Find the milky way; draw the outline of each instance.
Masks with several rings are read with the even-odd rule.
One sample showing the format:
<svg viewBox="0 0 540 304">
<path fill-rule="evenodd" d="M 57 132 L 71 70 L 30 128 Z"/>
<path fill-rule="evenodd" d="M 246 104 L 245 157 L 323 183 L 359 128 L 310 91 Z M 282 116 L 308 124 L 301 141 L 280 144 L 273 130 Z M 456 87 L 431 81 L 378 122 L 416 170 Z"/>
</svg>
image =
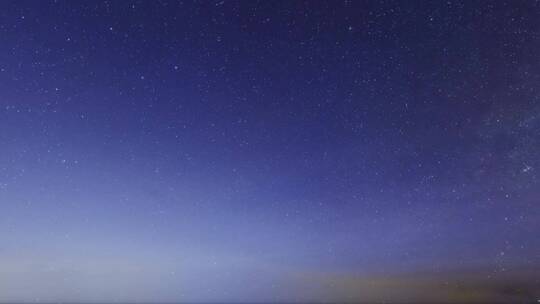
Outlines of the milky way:
<svg viewBox="0 0 540 304">
<path fill-rule="evenodd" d="M 151 1 L 7 1 L 0 3 L 0 302 L 447 302 L 536 302 L 540 295 L 540 4 L 532 1 L 381 1 L 215 1 L 201 2 Z"/>
</svg>

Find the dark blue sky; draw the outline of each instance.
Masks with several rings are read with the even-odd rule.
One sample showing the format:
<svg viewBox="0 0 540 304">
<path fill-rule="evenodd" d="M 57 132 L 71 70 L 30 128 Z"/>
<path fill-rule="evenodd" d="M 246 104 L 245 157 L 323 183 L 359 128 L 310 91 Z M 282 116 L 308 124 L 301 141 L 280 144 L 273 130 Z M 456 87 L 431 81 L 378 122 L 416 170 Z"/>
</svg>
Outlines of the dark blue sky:
<svg viewBox="0 0 540 304">
<path fill-rule="evenodd" d="M 0 302 L 232 302 L 371 302 L 443 302 L 536 301 L 540 296 L 540 88 L 540 4 L 532 1 L 370 1 L 219 1 L 197 2 L 149 1 L 5 1 L 0 4 Z"/>
</svg>

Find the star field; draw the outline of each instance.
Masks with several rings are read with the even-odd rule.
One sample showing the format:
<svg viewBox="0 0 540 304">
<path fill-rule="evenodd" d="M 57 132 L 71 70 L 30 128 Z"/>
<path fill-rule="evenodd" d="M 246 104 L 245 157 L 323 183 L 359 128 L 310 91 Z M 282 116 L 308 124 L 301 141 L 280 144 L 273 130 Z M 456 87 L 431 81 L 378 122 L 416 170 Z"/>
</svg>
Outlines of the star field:
<svg viewBox="0 0 540 304">
<path fill-rule="evenodd" d="M 223 1 L 5 1 L 0 4 L 0 302 L 141 302 L 207 302 L 494 303 L 532 303 L 540 299 L 540 4 L 534 1 Z"/>
</svg>

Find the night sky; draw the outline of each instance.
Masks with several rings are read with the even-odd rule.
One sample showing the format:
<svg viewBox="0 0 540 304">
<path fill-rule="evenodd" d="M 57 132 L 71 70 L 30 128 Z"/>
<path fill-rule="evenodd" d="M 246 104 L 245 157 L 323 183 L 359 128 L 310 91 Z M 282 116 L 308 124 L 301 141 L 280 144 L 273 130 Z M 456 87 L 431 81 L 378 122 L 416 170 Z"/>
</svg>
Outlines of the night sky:
<svg viewBox="0 0 540 304">
<path fill-rule="evenodd" d="M 528 1 L 224 1 L 193 2 L 155 1 L 0 1 L 0 302 L 330 302 L 445 303 L 490 302 L 535 303 L 540 297 L 540 2 Z"/>
</svg>

